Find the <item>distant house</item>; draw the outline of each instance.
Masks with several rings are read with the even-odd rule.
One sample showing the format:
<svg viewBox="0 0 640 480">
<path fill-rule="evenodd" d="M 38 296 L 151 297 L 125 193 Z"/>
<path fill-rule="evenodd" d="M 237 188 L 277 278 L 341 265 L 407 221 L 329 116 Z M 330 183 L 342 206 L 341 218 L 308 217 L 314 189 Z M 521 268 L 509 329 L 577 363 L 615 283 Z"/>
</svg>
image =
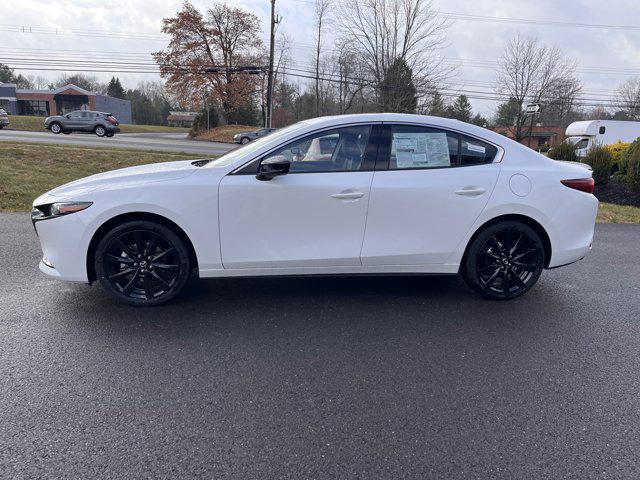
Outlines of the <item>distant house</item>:
<svg viewBox="0 0 640 480">
<path fill-rule="evenodd" d="M 0 83 L 0 107 L 5 109 L 10 115 L 26 115 L 45 116 L 66 114 L 71 111 L 87 109 L 112 113 L 120 123 L 128 124 L 132 123 L 131 102 L 126 100 L 88 91 L 72 84 L 67 85 L 51 90 L 20 89 L 11 83 Z"/>
<path fill-rule="evenodd" d="M 167 125 L 175 127 L 183 127 L 192 128 L 193 124 L 198 113 L 196 112 L 187 112 L 171 111 L 167 119 Z"/>
<path fill-rule="evenodd" d="M 534 125 L 530 132 L 528 127 L 523 129 L 524 138 L 520 140 L 520 143 L 533 149 L 537 150 L 545 146 L 550 146 L 552 147 L 562 142 L 564 138 L 565 128 L 560 126 L 546 126 Z M 513 139 L 515 138 L 509 128 L 505 127 L 497 127 L 492 130 Z"/>
</svg>

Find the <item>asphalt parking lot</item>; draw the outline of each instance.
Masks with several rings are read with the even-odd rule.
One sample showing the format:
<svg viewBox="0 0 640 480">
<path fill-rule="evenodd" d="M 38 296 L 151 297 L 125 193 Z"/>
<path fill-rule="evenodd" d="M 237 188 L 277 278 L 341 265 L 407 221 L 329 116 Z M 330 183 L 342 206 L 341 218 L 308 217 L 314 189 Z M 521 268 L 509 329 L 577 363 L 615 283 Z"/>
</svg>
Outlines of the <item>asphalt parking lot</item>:
<svg viewBox="0 0 640 480">
<path fill-rule="evenodd" d="M 456 277 L 259 279 L 208 280 L 194 286 L 176 303 L 159 308 L 137 309 L 114 304 L 98 288 L 53 282 L 40 275 L 36 267 L 40 251 L 27 214 L 0 214 L 0 478 L 366 478 L 500 478 L 535 479 L 638 478 L 640 467 L 640 226 L 598 225 L 593 254 L 578 264 L 544 273 L 538 285 L 525 297 L 509 302 L 481 301 Z"/>
</svg>

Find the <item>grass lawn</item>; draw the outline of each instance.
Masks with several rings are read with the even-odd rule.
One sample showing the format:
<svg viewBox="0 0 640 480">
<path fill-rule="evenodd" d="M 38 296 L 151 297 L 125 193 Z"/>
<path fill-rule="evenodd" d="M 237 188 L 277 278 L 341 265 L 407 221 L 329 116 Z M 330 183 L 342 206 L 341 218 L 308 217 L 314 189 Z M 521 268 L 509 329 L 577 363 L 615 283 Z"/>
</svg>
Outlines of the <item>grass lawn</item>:
<svg viewBox="0 0 640 480">
<path fill-rule="evenodd" d="M 76 179 L 97 173 L 132 166 L 150 163 L 202 158 L 202 155 L 173 152 L 157 152 L 144 150 L 52 145 L 54 144 L 0 142 L 0 211 L 30 211 L 32 202 L 39 195 L 55 187 Z"/>
<path fill-rule="evenodd" d="M 631 206 L 618 205 L 609 203 L 600 203 L 600 206 L 597 219 L 597 223 L 617 223 L 640 224 L 640 208 Z"/>
<path fill-rule="evenodd" d="M 35 131 L 45 131 L 43 125 L 45 117 L 29 116 L 17 116 L 13 115 L 9 117 L 9 126 L 5 129 L 10 130 Z M 165 133 L 169 132 L 178 133 L 186 133 L 190 130 L 188 128 L 147 125 L 140 125 L 120 124 L 121 133 Z"/>
</svg>

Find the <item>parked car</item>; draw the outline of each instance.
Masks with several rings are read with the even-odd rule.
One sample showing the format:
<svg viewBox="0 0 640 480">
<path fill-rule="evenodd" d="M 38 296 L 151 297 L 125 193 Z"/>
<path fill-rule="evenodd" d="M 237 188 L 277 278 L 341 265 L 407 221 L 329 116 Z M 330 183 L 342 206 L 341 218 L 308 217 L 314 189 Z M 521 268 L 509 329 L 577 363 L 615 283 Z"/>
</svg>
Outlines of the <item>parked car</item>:
<svg viewBox="0 0 640 480">
<path fill-rule="evenodd" d="M 181 161 L 133 167 L 95 175 L 63 185 L 35 199 L 31 216 L 44 253 L 38 268 L 50 278 L 100 284 L 117 299 L 138 306 L 164 303 L 179 293 L 192 273 L 205 277 L 350 274 L 461 274 L 468 284 L 486 298 L 511 299 L 531 289 L 545 268 L 559 267 L 581 260 L 591 250 L 598 200 L 591 194 L 594 186 L 591 169 L 582 164 L 555 161 L 501 135 L 476 126 L 449 119 L 403 114 L 363 114 L 318 118 L 294 124 L 212 160 Z"/>
<path fill-rule="evenodd" d="M 74 111 L 64 115 L 52 116 L 45 118 L 44 127 L 55 134 L 63 133 L 68 134 L 72 132 L 94 133 L 99 137 L 111 137 L 120 132 L 119 124 L 116 118 L 110 113 L 84 110 Z"/>
<path fill-rule="evenodd" d="M 7 113 L 4 109 L 0 108 L 0 129 L 1 129 L 9 125 L 9 119 Z"/>
<path fill-rule="evenodd" d="M 244 144 L 248 143 L 251 141 L 264 136 L 276 130 L 275 128 L 263 128 L 258 130 L 249 132 L 244 132 L 234 135 L 233 139 L 235 143 Z"/>
</svg>

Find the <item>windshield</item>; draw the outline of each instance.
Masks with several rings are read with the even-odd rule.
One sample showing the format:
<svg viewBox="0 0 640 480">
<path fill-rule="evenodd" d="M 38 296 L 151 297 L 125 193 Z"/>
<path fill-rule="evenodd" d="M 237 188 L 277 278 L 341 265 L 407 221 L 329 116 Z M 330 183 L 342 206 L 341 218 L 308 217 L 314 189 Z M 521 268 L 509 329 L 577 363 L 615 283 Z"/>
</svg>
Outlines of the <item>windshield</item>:
<svg viewBox="0 0 640 480">
<path fill-rule="evenodd" d="M 240 158 L 250 154 L 259 150 L 271 142 L 277 143 L 279 139 L 286 136 L 291 132 L 302 128 L 308 124 L 305 122 L 299 122 L 287 127 L 277 130 L 266 136 L 261 137 L 245 145 L 241 146 L 210 162 L 205 166 L 208 168 L 215 168 L 228 166 Z"/>
<path fill-rule="evenodd" d="M 565 139 L 565 142 L 570 143 L 568 144 L 574 145 L 584 139 L 585 139 L 585 137 L 577 136 L 570 136 Z"/>
</svg>

